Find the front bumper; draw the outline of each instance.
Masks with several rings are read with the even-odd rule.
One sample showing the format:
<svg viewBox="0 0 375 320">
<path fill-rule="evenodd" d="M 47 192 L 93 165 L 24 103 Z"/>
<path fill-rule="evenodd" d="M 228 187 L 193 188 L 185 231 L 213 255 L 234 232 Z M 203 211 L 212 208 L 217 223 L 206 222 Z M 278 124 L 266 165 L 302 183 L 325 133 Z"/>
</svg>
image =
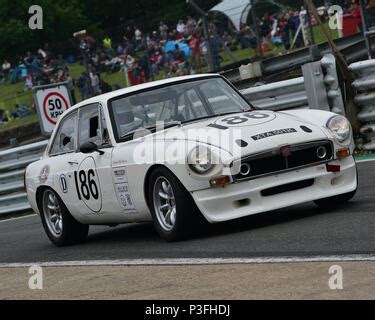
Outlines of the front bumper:
<svg viewBox="0 0 375 320">
<path fill-rule="evenodd" d="M 287 207 L 293 205 L 347 193 L 356 190 L 357 186 L 357 174 L 355 161 L 353 157 L 349 157 L 342 160 L 334 160 L 328 164 L 340 165 L 341 171 L 336 173 L 328 172 L 325 164 L 318 165 L 284 173 L 228 185 L 222 188 L 216 187 L 199 191 L 192 192 L 192 195 L 198 207 L 207 220 L 212 223 L 231 220 L 255 214 Z M 262 195 L 262 191 L 296 182 L 309 180 L 313 179 L 312 185 L 301 189 L 266 196 Z"/>
</svg>

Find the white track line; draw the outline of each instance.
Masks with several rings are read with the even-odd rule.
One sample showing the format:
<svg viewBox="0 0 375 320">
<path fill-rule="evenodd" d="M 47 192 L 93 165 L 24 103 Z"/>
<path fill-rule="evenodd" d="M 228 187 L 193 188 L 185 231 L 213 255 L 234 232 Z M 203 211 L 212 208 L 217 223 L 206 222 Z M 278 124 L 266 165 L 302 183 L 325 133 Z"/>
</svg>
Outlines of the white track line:
<svg viewBox="0 0 375 320">
<path fill-rule="evenodd" d="M 1 220 L 0 219 L 0 223 L 2 223 L 16 221 L 24 219 L 34 217 L 38 215 L 36 214 L 29 214 L 31 215 L 20 216 L 22 217 L 17 217 Z"/>
<path fill-rule="evenodd" d="M 366 159 L 360 160 L 362 159 L 356 160 L 357 165 L 359 163 L 374 162 L 375 160 L 375 158 L 372 159 L 371 157 L 370 159 Z"/>
<path fill-rule="evenodd" d="M 36 265 L 44 267 L 83 267 L 116 266 L 160 266 L 199 265 L 215 265 L 238 264 L 257 264 L 280 263 L 325 262 L 366 262 L 375 261 L 375 254 L 364 255 L 354 254 L 352 255 L 313 256 L 309 257 L 300 256 L 272 257 L 246 258 L 176 258 L 154 259 L 129 259 L 107 260 L 66 261 L 48 262 L 22 263 L 0 263 L 0 268 L 24 268 Z"/>
</svg>

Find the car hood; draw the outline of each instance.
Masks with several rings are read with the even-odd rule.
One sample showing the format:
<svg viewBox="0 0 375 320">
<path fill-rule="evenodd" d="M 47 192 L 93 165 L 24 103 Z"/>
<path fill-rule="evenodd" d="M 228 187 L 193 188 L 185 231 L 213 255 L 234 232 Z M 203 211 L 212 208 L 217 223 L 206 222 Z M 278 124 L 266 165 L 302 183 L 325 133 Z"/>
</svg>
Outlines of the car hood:
<svg viewBox="0 0 375 320">
<path fill-rule="evenodd" d="M 268 111 L 254 111 L 250 112 L 227 115 L 186 124 L 180 127 L 176 127 L 166 130 L 162 138 L 165 139 L 172 136 L 174 140 L 196 141 L 203 143 L 207 143 L 207 134 L 214 137 L 208 143 L 232 153 L 234 143 L 240 150 L 241 155 L 255 154 L 267 150 L 273 149 L 281 146 L 297 144 L 310 141 L 325 140 L 329 138 L 321 127 L 297 116 L 287 113 Z"/>
</svg>

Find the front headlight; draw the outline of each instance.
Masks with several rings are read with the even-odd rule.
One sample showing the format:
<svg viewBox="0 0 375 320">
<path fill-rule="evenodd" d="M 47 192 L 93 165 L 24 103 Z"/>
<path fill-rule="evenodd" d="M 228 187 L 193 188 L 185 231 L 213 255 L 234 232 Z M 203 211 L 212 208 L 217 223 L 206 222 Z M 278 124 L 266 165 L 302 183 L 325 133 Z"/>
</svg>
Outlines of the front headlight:
<svg viewBox="0 0 375 320">
<path fill-rule="evenodd" d="M 334 136 L 339 142 L 343 142 L 347 140 L 350 136 L 351 128 L 351 126 L 349 122 L 344 116 L 338 115 L 333 117 L 329 120 L 327 124 L 327 128 L 332 132 Z"/>
<path fill-rule="evenodd" d="M 198 146 L 191 151 L 188 157 L 188 165 L 191 170 L 198 174 L 203 175 L 208 173 L 213 169 L 214 165 L 212 162 L 212 156 L 211 151 L 207 148 L 202 146 Z"/>
</svg>

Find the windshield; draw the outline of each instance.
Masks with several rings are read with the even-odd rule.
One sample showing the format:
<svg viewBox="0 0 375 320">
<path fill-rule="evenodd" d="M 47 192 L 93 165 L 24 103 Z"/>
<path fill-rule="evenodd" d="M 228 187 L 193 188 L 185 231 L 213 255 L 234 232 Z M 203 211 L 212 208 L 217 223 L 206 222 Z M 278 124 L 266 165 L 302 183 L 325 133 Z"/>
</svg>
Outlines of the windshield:
<svg viewBox="0 0 375 320">
<path fill-rule="evenodd" d="M 172 83 L 168 86 L 123 97 L 116 98 L 109 103 L 109 108 L 112 115 L 113 126 L 119 138 L 124 137 L 128 134 L 142 128 L 149 128 L 156 125 L 161 122 L 167 123 L 185 123 L 214 116 L 223 114 L 240 112 L 251 109 L 250 104 L 245 100 L 224 80 L 220 78 L 210 78 L 202 80 L 193 80 L 189 82 L 179 83 Z"/>
</svg>

